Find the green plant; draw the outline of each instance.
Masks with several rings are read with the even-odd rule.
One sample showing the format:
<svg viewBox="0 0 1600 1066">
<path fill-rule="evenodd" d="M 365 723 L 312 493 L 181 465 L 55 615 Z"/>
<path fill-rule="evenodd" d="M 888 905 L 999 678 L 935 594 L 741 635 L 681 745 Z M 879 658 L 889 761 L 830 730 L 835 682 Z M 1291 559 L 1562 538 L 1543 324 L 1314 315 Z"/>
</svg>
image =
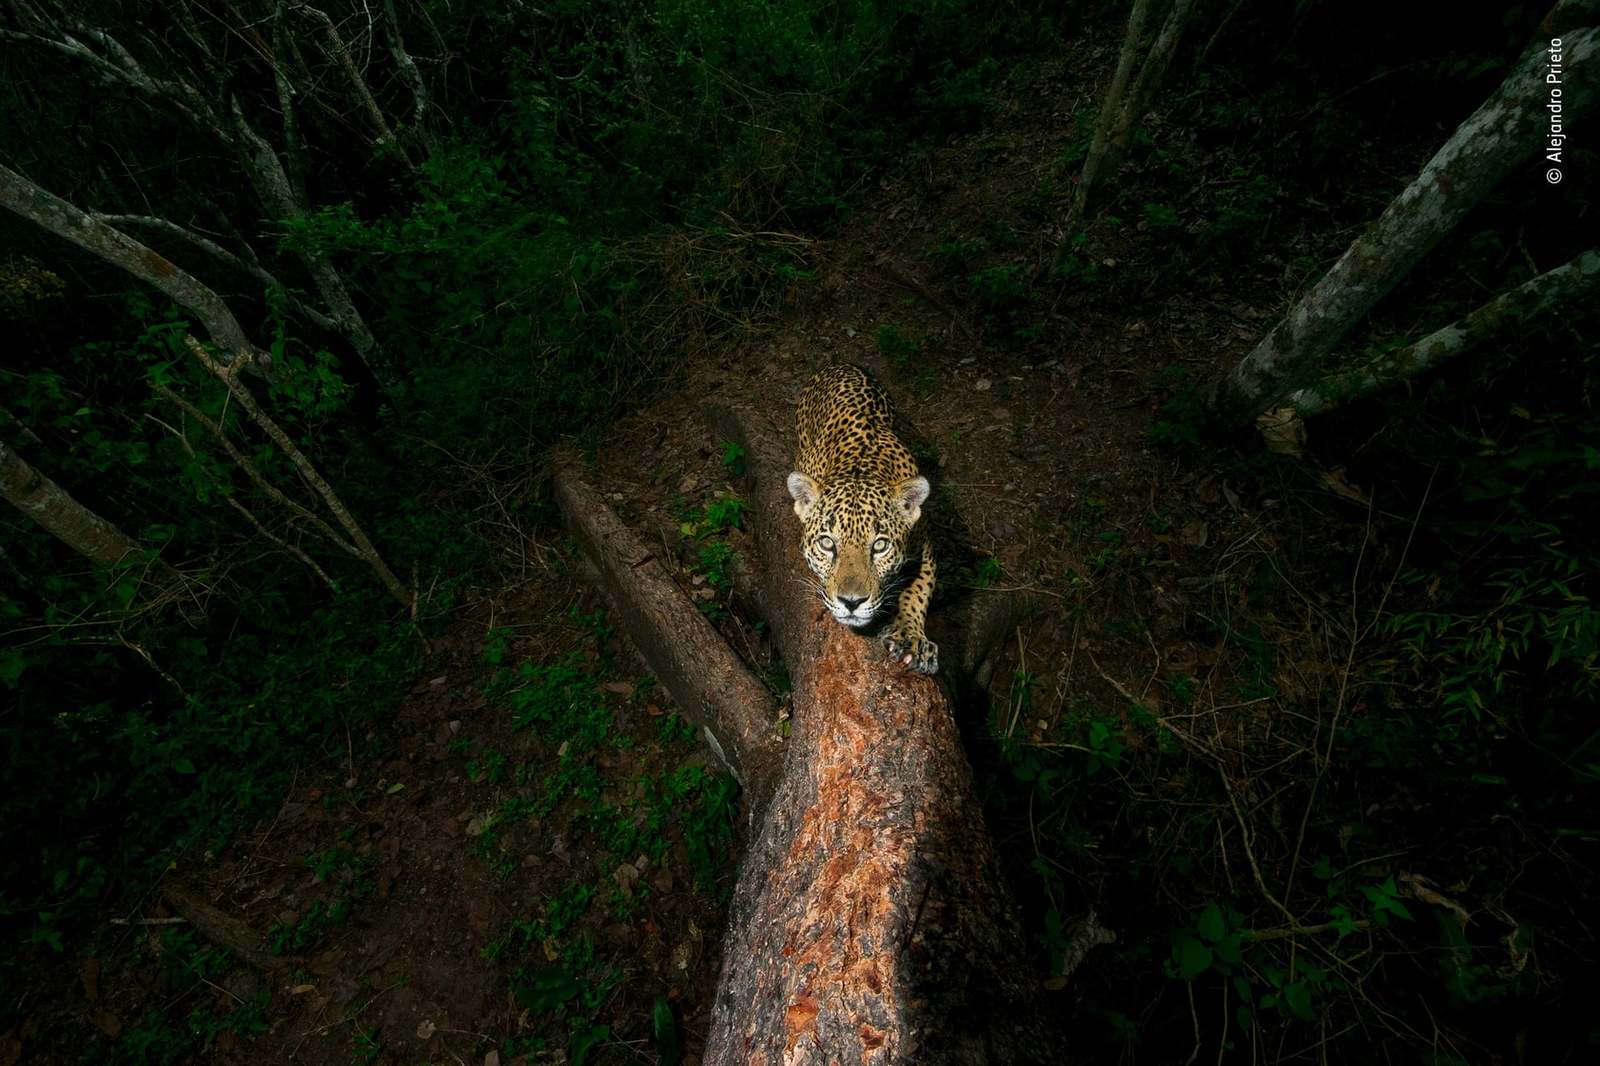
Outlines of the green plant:
<svg viewBox="0 0 1600 1066">
<path fill-rule="evenodd" d="M 897 366 L 906 367 L 922 351 L 923 341 L 900 331 L 897 326 L 886 324 L 878 327 L 875 336 L 876 342 L 880 352 Z"/>
<path fill-rule="evenodd" d="M 1164 204 L 1148 202 L 1142 205 L 1141 214 L 1143 222 L 1154 233 L 1165 233 L 1181 227 L 1181 222 L 1175 210 Z"/>
<path fill-rule="evenodd" d="M 1210 418 L 1204 396 L 1186 367 L 1165 367 L 1156 377 L 1157 385 L 1171 389 L 1170 395 L 1162 402 L 1159 413 L 1149 430 L 1151 440 L 1159 445 L 1174 448 L 1199 448 Z"/>
</svg>

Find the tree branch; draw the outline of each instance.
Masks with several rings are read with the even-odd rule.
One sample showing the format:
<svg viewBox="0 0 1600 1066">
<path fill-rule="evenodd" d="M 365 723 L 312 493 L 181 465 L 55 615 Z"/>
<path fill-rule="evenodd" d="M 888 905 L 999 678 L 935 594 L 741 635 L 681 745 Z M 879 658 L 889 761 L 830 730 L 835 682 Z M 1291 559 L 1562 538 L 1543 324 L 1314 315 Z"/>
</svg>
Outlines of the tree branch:
<svg viewBox="0 0 1600 1066">
<path fill-rule="evenodd" d="M 144 554 L 148 550 L 112 524 L 82 505 L 58 484 L 25 461 L 0 440 L 0 496 L 67 546 L 101 567 L 110 567 Z"/>
<path fill-rule="evenodd" d="M 295 10 L 305 14 L 320 25 L 330 51 L 345 77 L 358 103 L 364 112 L 378 144 L 386 144 L 395 142 L 394 134 L 361 74 L 357 69 L 345 43 L 332 19 L 321 9 L 305 4 L 297 4 Z"/>
<path fill-rule="evenodd" d="M 432 146 L 426 120 L 429 97 L 426 83 L 412 57 L 406 50 L 393 0 L 384 0 L 385 12 L 387 16 L 386 29 L 391 54 L 402 76 L 412 91 L 413 103 L 412 124 L 420 141 L 425 149 Z"/>
<path fill-rule="evenodd" d="M 21 175 L 0 164 L 0 205 L 90 252 L 162 291 L 198 319 L 234 367 L 255 362 L 270 367 L 271 357 L 254 346 L 231 311 L 215 292 L 144 244 L 47 191 Z"/>
<path fill-rule="evenodd" d="M 1317 375 L 1320 364 L 1352 327 L 1406 276 L 1472 208 L 1544 143 L 1547 47 L 1542 41 L 1528 50 L 1489 99 L 1467 118 L 1369 229 L 1256 346 L 1213 389 L 1209 404 L 1220 420 L 1233 426 L 1260 414 L 1293 387 Z M 1600 29 L 1586 26 L 1564 36 L 1563 61 L 1572 69 L 1581 69 L 1600 55 Z M 1569 121 L 1600 95 L 1600 82 L 1593 78 L 1573 78 L 1562 101 Z M 1574 7 L 1570 0 L 1557 9 L 1557 15 Z"/>
<path fill-rule="evenodd" d="M 288 510 L 308 523 L 335 547 L 358 559 L 363 558 L 359 550 L 335 531 L 319 516 L 288 496 L 265 479 L 251 461 L 242 453 L 219 423 L 208 417 L 191 403 L 169 387 L 159 382 L 152 382 L 152 389 L 208 430 L 218 441 L 234 462 L 259 489 Z"/>
<path fill-rule="evenodd" d="M 1600 249 L 1590 249 L 1565 264 L 1528 281 L 1414 343 L 1383 355 L 1366 367 L 1329 377 L 1315 386 L 1290 393 L 1284 401 L 1302 415 L 1320 414 L 1410 379 L 1464 353 L 1477 348 L 1510 329 L 1561 306 L 1576 306 L 1600 284 Z"/>
<path fill-rule="evenodd" d="M 262 536 L 299 560 L 318 577 L 330 591 L 338 592 L 338 586 L 317 563 L 302 549 L 269 531 L 252 511 L 241 503 L 232 492 L 212 478 L 213 484 L 217 484 L 225 501 L 251 525 Z M 191 458 L 196 457 L 196 451 L 183 432 L 152 415 L 144 416 L 159 425 L 177 438 L 181 446 Z M 178 399 L 170 390 L 160 385 L 159 390 L 170 399 Z M 182 404 L 186 409 L 193 410 L 186 404 Z"/>
<path fill-rule="evenodd" d="M 346 532 L 361 556 L 375 572 L 384 586 L 401 605 L 412 609 L 415 599 L 398 580 L 337 494 L 283 429 L 259 406 L 254 397 L 238 378 L 236 371 L 214 359 L 196 339 L 185 336 L 185 343 L 204 367 L 220 380 L 252 419 L 291 461 L 308 484 L 312 486 Z"/>
<path fill-rule="evenodd" d="M 181 225 L 159 216 L 103 213 L 98 212 L 91 215 L 94 219 L 112 225 L 131 225 L 157 229 L 184 240 L 243 273 L 248 274 L 268 287 L 282 293 L 291 310 L 320 328 L 333 333 L 342 333 L 342 327 L 330 317 L 305 303 L 256 260 L 247 261 L 214 241 Z"/>
</svg>

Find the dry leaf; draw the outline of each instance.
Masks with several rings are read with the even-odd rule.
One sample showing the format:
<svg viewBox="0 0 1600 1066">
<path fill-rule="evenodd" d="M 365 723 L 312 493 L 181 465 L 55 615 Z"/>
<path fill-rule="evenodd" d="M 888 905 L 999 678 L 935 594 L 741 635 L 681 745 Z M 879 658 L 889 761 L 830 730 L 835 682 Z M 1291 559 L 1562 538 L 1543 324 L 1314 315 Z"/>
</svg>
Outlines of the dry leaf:
<svg viewBox="0 0 1600 1066">
<path fill-rule="evenodd" d="M 1349 484 L 1345 479 L 1345 472 L 1342 466 L 1329 471 L 1324 471 L 1322 477 L 1322 485 L 1341 497 L 1364 506 L 1370 505 L 1370 498 L 1358 488 Z"/>
<path fill-rule="evenodd" d="M 1256 424 L 1269 451 L 1297 458 L 1303 458 L 1306 436 L 1303 422 L 1295 408 L 1290 405 L 1270 410 L 1256 418 Z"/>
<path fill-rule="evenodd" d="M 1464 928 L 1470 923 L 1470 916 L 1466 909 L 1459 903 L 1446 897 L 1433 888 L 1426 877 L 1401 871 L 1399 881 L 1408 888 L 1410 894 L 1420 901 L 1445 908 L 1454 914 L 1459 925 Z"/>
</svg>

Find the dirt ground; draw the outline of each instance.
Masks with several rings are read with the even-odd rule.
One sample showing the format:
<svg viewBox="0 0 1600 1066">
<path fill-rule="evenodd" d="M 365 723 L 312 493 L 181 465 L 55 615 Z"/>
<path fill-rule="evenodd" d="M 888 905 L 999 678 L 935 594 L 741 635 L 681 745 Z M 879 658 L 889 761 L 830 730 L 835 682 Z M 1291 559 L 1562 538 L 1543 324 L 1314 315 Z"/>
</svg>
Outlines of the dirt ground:
<svg viewBox="0 0 1600 1066">
<path fill-rule="evenodd" d="M 1121 706 L 1128 692 L 1159 708 L 1166 676 L 1228 669 L 1228 655 L 1194 625 L 1196 616 L 1252 609 L 1236 578 L 1272 558 L 1334 556 L 1359 547 L 1365 506 L 1313 482 L 1286 484 L 1201 464 L 1152 442 L 1151 426 L 1185 377 L 1202 382 L 1249 349 L 1293 285 L 1284 257 L 1174 285 L 1164 274 L 1162 240 L 1133 221 L 1069 253 L 1080 280 L 1032 284 L 1059 277 L 1067 149 L 1090 82 L 1065 65 L 1011 85 L 1003 110 L 983 129 L 916 156 L 872 191 L 852 224 L 808 250 L 814 277 L 796 283 L 775 323 L 685 357 L 670 386 L 604 436 L 593 471 L 619 511 L 682 561 L 684 588 L 710 610 L 733 647 L 781 692 L 776 665 L 742 604 L 707 579 L 682 517 L 733 490 L 727 454 L 695 416 L 701 398 L 716 393 L 786 411 L 810 372 L 834 359 L 860 362 L 877 372 L 931 451 L 929 474 L 943 503 L 961 516 L 976 566 L 945 579 L 974 596 L 1026 589 L 1041 607 L 1010 639 L 990 687 L 989 731 L 1044 743 L 1083 700 Z M 578 922 L 600 963 L 621 974 L 587 1014 L 606 1028 L 583 1052 L 591 1063 L 653 1062 L 652 1004 L 671 1005 L 688 1064 L 696 1060 L 720 960 L 721 902 L 733 877 L 732 853 L 721 854 L 716 884 L 702 885 L 678 827 L 660 859 L 587 853 L 580 808 L 567 804 L 507 826 L 485 847 L 485 817 L 528 789 L 486 765 L 553 767 L 560 757 L 536 731 L 518 730 L 493 688 L 485 642 L 504 632 L 506 661 L 602 658 L 613 731 L 630 743 L 595 756 L 603 789 L 705 760 L 690 740 L 658 741 L 664 706 L 621 641 L 581 622 L 599 606 L 561 534 L 552 532 L 526 548 L 526 579 L 515 589 L 485 592 L 435 645 L 427 675 L 373 734 L 351 737 L 347 757 L 303 770 L 276 815 L 216 855 L 195 856 L 173 873 L 266 943 L 344 905 L 280 970 L 203 973 L 176 1002 L 161 978 L 175 925 L 130 925 L 105 937 L 64 999 L 60 1044 L 28 1061 L 77 1062 L 71 1032 L 127 1036 L 150 1012 L 227 1014 L 269 992 L 252 1025 L 217 1029 L 204 1061 L 220 1063 L 524 1063 L 572 1061 L 575 1012 L 542 1013 L 511 990 L 526 954 L 494 955 L 511 930 L 579 880 L 651 885 L 650 895 L 625 908 L 592 907 Z M 1076 904 L 1116 908 L 1103 897 L 1111 875 L 1089 863 L 1069 877 Z M 964 278 L 989 268 L 1051 298 L 974 293 Z M 1291 685 L 1319 686 L 1328 679 L 1312 640 Z M 1329 226 L 1304 239 L 1322 256 L 1344 239 Z M 1227 166 L 1191 145 L 1202 183 Z M 1247 706 L 1230 719 L 1239 730 L 1271 728 Z M 1018 843 L 1027 826 L 1000 822 L 1001 850 Z M 135 918 L 163 922 L 173 911 L 155 898 Z M 1080 1003 L 1071 987 L 1057 992 L 1064 1020 Z M 513 1040 L 524 1050 L 501 1059 L 498 1048 Z"/>
</svg>

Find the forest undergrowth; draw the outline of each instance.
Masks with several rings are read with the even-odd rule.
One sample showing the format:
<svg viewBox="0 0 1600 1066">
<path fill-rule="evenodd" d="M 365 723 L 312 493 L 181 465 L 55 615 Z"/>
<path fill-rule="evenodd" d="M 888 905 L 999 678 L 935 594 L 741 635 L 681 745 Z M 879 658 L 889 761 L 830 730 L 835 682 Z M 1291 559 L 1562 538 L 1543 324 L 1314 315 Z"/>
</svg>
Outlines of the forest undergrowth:
<svg viewBox="0 0 1600 1066">
<path fill-rule="evenodd" d="M 693 1007 L 627 974 L 601 923 L 639 909 L 628 873 L 697 884 L 696 915 L 716 910 L 732 853 L 729 781 L 688 756 L 689 737 L 617 656 L 603 616 L 561 601 L 567 627 L 549 641 L 519 640 L 495 613 L 520 588 L 566 598 L 577 580 L 542 478 L 543 451 L 560 439 L 603 458 L 620 421 L 668 398 L 693 369 L 740 352 L 755 396 L 769 337 L 854 313 L 853 344 L 885 366 L 944 455 L 1063 491 L 1010 513 L 960 584 L 1035 590 L 1046 618 L 1009 644 L 972 758 L 1025 913 L 1039 975 L 1090 1060 L 1568 1061 L 1600 1041 L 1578 991 L 1599 959 L 1582 905 L 1593 892 L 1600 621 L 1593 604 L 1600 453 L 1592 324 L 1549 320 L 1416 384 L 1318 417 L 1292 457 L 1206 425 L 1204 390 L 1389 200 L 1453 124 L 1402 106 L 1409 92 L 1456 116 L 1476 106 L 1539 20 L 1532 8 L 1455 17 L 1424 58 L 1364 35 L 1343 7 L 1239 8 L 1156 105 L 1098 214 L 1062 225 L 1124 16 L 1114 5 L 668 3 L 387 5 L 388 30 L 336 10 L 338 32 L 363 42 L 368 110 L 323 27 L 274 5 L 174 5 L 157 33 L 110 0 L 71 13 L 111 31 L 143 74 L 193 90 L 153 94 L 54 47 L 34 5 L 5 5 L 5 163 L 86 210 L 175 221 L 188 237 L 125 223 L 225 298 L 272 366 L 247 385 L 338 492 L 404 588 L 403 604 L 375 578 L 297 464 L 190 353 L 195 317 L 102 262 L 8 215 L 0 297 L 13 354 L 0 371 L 0 440 L 129 537 L 139 550 L 98 566 L 8 507 L 0 595 L 0 699 L 7 750 L 0 1063 L 47 1042 L 63 1062 L 73 1025 L 49 1005 L 172 875 L 206 869 L 307 786 L 392 753 L 394 709 L 442 664 L 538 742 L 429 740 L 428 755 L 497 798 L 463 846 L 488 876 L 517 878 L 514 841 L 549 823 L 590 854 L 561 881 L 538 876 L 483 961 L 534 1024 L 469 1042 L 473 1052 L 672 1062 Z M 1554 193 L 1517 187 L 1481 207 L 1369 321 L 1352 350 L 1390 350 L 1593 242 L 1582 179 Z M 248 1061 L 284 995 L 230 984 L 228 957 L 174 931 L 156 1010 L 82 1044 L 100 1062 Z M 325 950 L 352 910 L 377 907 L 385 835 L 328 802 L 317 850 L 299 865 L 321 894 L 268 938 L 280 955 Z M 738 501 L 713 488 L 720 450 L 681 511 L 685 573 L 724 629 Z M 276 141 L 303 210 L 276 211 L 195 113 L 210 93 Z M 831 271 L 884 252 L 920 279 L 889 312 L 825 288 Z M 966 388 L 1053 447 L 1000 439 L 938 407 Z M 406 1061 L 391 1027 L 351 1023 L 338 1053 L 355 1062 Z M 1073 936 L 1090 911 L 1119 935 L 1067 975 Z M 320 303 L 331 263 L 376 345 Z M 1082 396 L 1055 408 L 1027 375 Z M 958 484 L 947 491 L 968 514 L 991 502 Z M 1420 31 L 1438 11 L 1394 16 Z"/>
</svg>

